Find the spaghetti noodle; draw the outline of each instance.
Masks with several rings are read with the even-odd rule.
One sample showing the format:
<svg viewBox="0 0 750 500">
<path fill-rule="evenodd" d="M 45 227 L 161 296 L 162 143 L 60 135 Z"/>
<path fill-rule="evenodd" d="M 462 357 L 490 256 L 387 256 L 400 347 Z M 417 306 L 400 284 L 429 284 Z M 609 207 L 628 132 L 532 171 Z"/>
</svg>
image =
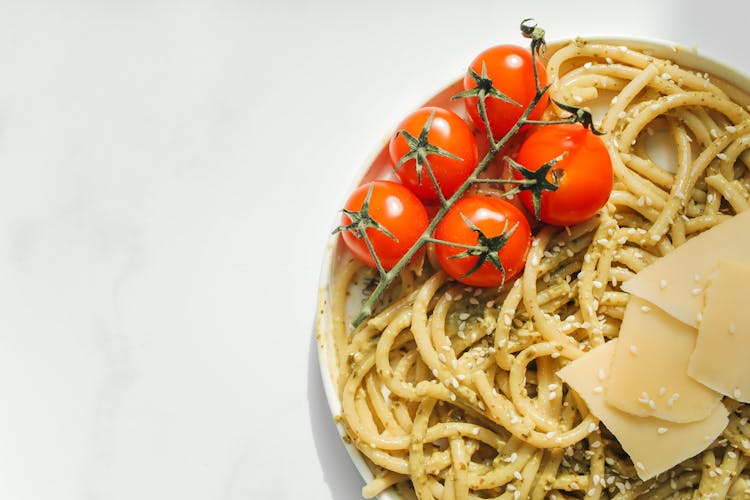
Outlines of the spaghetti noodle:
<svg viewBox="0 0 750 500">
<path fill-rule="evenodd" d="M 437 499 L 501 498 L 699 498 L 750 497 L 750 406 L 724 399 L 731 414 L 728 427 L 705 451 L 646 482 L 638 478 L 634 465 L 611 434 L 591 415 L 582 400 L 555 375 L 559 368 L 617 335 L 629 296 L 619 285 L 693 236 L 750 207 L 750 117 L 748 96 L 722 82 L 630 48 L 576 41 L 553 53 L 547 64 L 552 99 L 577 106 L 606 102 L 600 122 L 615 170 L 615 185 L 609 201 L 597 218 L 571 228 L 545 227 L 535 236 L 523 276 L 499 289 L 475 289 L 452 282 L 427 257 L 408 266 L 383 300 L 380 312 L 350 332 L 346 307 L 352 293 L 367 286 L 372 274 L 355 261 L 342 256 L 335 271 L 331 299 L 338 389 L 343 411 L 339 418 L 348 438 L 367 460 L 375 476 L 362 491 L 369 498 L 393 486 L 404 498 Z M 653 135 L 671 141 L 676 169 L 651 153 L 650 144 Z"/>
</svg>

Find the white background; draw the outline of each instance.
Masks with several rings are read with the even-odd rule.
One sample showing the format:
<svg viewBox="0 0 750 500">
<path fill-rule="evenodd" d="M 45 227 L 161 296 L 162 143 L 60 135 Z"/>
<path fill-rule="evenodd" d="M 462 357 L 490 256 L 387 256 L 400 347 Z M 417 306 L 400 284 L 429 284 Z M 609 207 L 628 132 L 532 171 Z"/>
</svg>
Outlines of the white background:
<svg viewBox="0 0 750 500">
<path fill-rule="evenodd" d="M 348 2 L 194 1 L 5 1 L 0 2 L 0 498 L 13 500 L 288 499 L 358 499 L 361 483 L 336 435 L 323 395 L 312 332 L 319 269 L 326 239 L 356 173 L 401 117 L 462 73 L 477 51 L 499 42 L 521 42 L 516 28 L 523 17 L 535 17 L 552 39 L 584 34 L 614 34 L 662 38 L 693 46 L 750 73 L 747 39 L 748 2 L 650 1 L 605 2 L 397 1 Z"/>
</svg>

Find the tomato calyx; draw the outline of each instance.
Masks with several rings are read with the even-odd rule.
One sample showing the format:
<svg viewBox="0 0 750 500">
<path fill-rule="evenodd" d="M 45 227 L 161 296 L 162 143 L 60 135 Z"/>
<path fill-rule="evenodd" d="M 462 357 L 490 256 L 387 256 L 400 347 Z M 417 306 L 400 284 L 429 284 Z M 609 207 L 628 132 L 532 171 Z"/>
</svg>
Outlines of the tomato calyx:
<svg viewBox="0 0 750 500">
<path fill-rule="evenodd" d="M 421 177 L 423 169 L 426 169 L 429 176 L 442 204 L 445 205 L 445 199 L 438 182 L 429 164 L 428 155 L 436 155 L 458 160 L 463 160 L 462 158 L 438 146 L 429 143 L 428 137 L 435 113 L 432 112 L 422 128 L 418 137 L 415 137 L 406 130 L 401 130 L 400 133 L 409 146 L 410 150 L 400 158 L 393 171 L 397 171 L 407 162 L 414 159 L 418 183 L 421 183 Z"/>
<path fill-rule="evenodd" d="M 559 186 L 559 182 L 563 174 L 561 170 L 552 168 L 567 155 L 566 151 L 541 166 L 536 170 L 531 170 L 525 167 L 510 157 L 505 157 L 513 169 L 517 171 L 522 177 L 518 182 L 519 186 L 513 190 L 514 194 L 524 190 L 528 190 L 532 196 L 534 215 L 537 220 L 540 220 L 541 204 L 542 193 L 546 191 L 553 192 L 557 190 Z M 552 176 L 552 181 L 547 180 L 548 175 Z"/>
<path fill-rule="evenodd" d="M 367 229 L 371 228 L 383 233 L 394 241 L 399 241 L 387 228 L 373 218 L 369 213 L 370 202 L 375 184 L 370 184 L 368 191 L 359 211 L 349 210 L 345 208 L 340 210 L 350 218 L 351 222 L 348 224 L 339 226 L 335 228 L 332 234 L 336 234 L 343 231 L 351 232 L 357 239 L 363 239 L 369 249 L 378 270 L 382 277 L 386 272 L 379 259 L 371 241 L 367 233 Z"/>
<path fill-rule="evenodd" d="M 597 130 L 593 123 L 593 117 L 591 111 L 586 107 L 578 107 L 562 103 L 553 99 L 551 99 L 554 104 L 560 108 L 572 114 L 567 123 L 579 123 L 596 135 L 604 135 L 604 132 Z"/>
<path fill-rule="evenodd" d="M 472 274 L 481 268 L 484 263 L 488 261 L 497 269 L 502 273 L 502 282 L 505 283 L 506 272 L 505 268 L 498 254 L 503 249 L 518 227 L 517 221 L 512 228 L 508 229 L 508 222 L 506 219 L 504 228 L 502 232 L 496 236 L 488 237 L 470 220 L 463 214 L 460 215 L 465 223 L 473 232 L 477 233 L 478 240 L 476 245 L 465 245 L 453 242 L 430 238 L 431 242 L 465 249 L 464 252 L 453 255 L 448 258 L 455 259 L 475 257 L 477 258 L 472 268 L 471 268 L 459 278 L 464 278 Z"/>
<path fill-rule="evenodd" d="M 469 73 L 475 84 L 475 87 L 461 92 L 451 97 L 452 100 L 473 97 L 477 97 L 477 107 L 487 131 L 492 131 L 487 117 L 485 101 L 489 97 L 496 98 L 515 106 L 522 106 L 517 102 L 493 86 L 493 80 L 488 77 L 485 63 L 483 61 L 482 66 L 482 74 L 480 75 L 474 71 L 470 66 L 468 69 Z M 488 133 L 489 138 L 494 147 L 494 134 Z"/>
</svg>

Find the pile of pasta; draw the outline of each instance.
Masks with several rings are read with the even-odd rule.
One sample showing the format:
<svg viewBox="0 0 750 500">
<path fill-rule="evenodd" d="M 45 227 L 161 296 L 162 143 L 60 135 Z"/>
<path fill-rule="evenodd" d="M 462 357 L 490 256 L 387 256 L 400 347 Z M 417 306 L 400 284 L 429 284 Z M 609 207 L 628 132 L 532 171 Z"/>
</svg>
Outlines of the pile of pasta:
<svg viewBox="0 0 750 500">
<path fill-rule="evenodd" d="M 750 450 L 741 444 L 750 438 L 750 407 L 725 398 L 731 416 L 726 430 L 704 452 L 645 482 L 639 479 L 633 464 L 609 431 L 589 412 L 582 400 L 555 375 L 558 369 L 617 335 L 629 296 L 619 285 L 690 238 L 750 207 L 750 120 L 748 96 L 723 82 L 629 48 L 577 40 L 555 51 L 547 62 L 553 100 L 581 107 L 606 104 L 596 117 L 613 162 L 616 185 L 600 216 L 573 228 L 544 227 L 535 235 L 523 275 L 499 289 L 475 289 L 453 282 L 430 264 L 430 255 L 406 268 L 375 315 L 356 329 L 350 329 L 352 294 L 371 285 L 374 274 L 344 255 L 336 266 L 331 298 L 339 396 L 343 410 L 338 419 L 346 431 L 345 439 L 358 448 L 375 476 L 363 489 L 364 497 L 373 497 L 392 487 L 404 499 L 533 498 L 750 498 Z M 655 157 L 650 146 L 655 136 L 667 143 Z M 564 112 L 550 108 L 550 117 Z"/>
</svg>

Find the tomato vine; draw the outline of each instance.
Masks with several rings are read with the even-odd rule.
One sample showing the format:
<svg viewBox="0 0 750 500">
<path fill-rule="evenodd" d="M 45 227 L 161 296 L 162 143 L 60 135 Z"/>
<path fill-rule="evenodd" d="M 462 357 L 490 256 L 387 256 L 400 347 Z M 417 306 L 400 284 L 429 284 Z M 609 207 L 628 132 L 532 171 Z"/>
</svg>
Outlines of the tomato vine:
<svg viewBox="0 0 750 500">
<path fill-rule="evenodd" d="M 509 157 L 505 157 L 520 178 L 502 179 L 489 179 L 478 177 L 503 148 L 524 126 L 569 123 L 579 123 L 596 134 L 591 113 L 586 109 L 554 103 L 572 115 L 559 120 L 550 121 L 529 119 L 536 107 L 546 96 L 551 84 L 541 84 L 537 66 L 537 59 L 546 49 L 545 32 L 530 19 L 524 19 L 520 26 L 522 36 L 529 39 L 535 89 L 534 96 L 510 129 L 497 139 L 493 133 L 486 106 L 488 99 L 497 99 L 516 106 L 523 106 L 499 90 L 488 76 L 483 63 L 481 75 L 469 68 L 469 74 L 475 86 L 456 95 L 452 99 L 476 98 L 478 112 L 487 134 L 490 148 L 465 181 L 446 200 L 431 169 L 427 156 L 432 154 L 449 157 L 454 155 L 430 144 L 427 140 L 432 117 L 427 122 L 417 138 L 400 130 L 411 148 L 399 161 L 395 168 L 400 168 L 406 161 L 414 159 L 419 177 L 426 170 L 438 194 L 440 205 L 422 234 L 393 266 L 386 270 L 380 262 L 366 232 L 368 227 L 390 234 L 368 214 L 368 202 L 358 211 L 344 211 L 352 222 L 336 228 L 335 232 L 346 231 L 355 232 L 358 238 L 364 238 L 375 262 L 379 279 L 377 285 L 365 300 L 353 323 L 355 328 L 372 315 L 375 306 L 382 295 L 404 268 L 425 245 L 429 242 L 463 248 L 463 252 L 454 257 L 460 258 L 475 257 L 478 261 L 467 274 L 474 272 L 487 261 L 501 271 L 505 280 L 505 269 L 497 254 L 508 241 L 517 227 L 505 227 L 501 234 L 491 237 L 487 236 L 464 217 L 464 221 L 470 229 L 478 234 L 478 243 L 474 245 L 462 245 L 437 239 L 433 236 L 436 228 L 448 212 L 472 185 L 483 183 L 516 185 L 501 195 L 506 197 L 527 190 L 532 194 L 535 216 L 539 217 L 541 193 L 556 190 L 558 186 L 558 175 L 554 169 L 555 165 L 564 158 L 565 154 L 555 157 L 536 170 L 528 169 Z"/>
</svg>

